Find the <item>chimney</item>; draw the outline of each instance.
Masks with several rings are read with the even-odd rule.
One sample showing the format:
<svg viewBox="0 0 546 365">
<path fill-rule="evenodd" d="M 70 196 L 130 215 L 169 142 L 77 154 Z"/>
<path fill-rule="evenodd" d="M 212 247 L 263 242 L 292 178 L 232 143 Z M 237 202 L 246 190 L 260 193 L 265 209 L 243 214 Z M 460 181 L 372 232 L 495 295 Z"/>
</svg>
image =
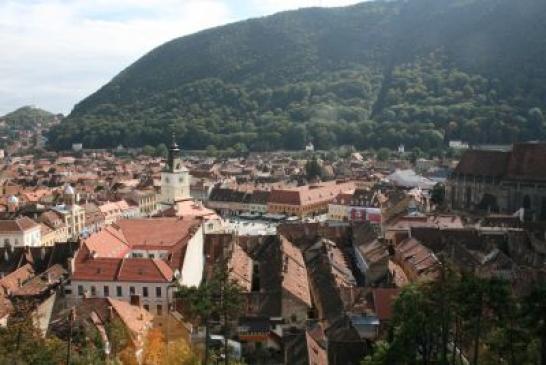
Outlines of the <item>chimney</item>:
<svg viewBox="0 0 546 365">
<path fill-rule="evenodd" d="M 135 306 L 139 306 L 140 308 L 141 304 L 140 295 L 131 295 L 130 298 L 130 304 Z"/>
<path fill-rule="evenodd" d="M 114 318 L 113 307 L 111 306 L 109 306 L 108 309 L 108 318 L 111 322 Z"/>
</svg>

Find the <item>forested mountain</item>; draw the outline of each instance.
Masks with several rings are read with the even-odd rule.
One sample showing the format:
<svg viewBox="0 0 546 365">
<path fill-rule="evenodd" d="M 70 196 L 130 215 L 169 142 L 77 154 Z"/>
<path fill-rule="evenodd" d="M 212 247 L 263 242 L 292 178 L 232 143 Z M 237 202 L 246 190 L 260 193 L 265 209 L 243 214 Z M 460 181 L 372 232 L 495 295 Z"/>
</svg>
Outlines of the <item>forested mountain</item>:
<svg viewBox="0 0 546 365">
<path fill-rule="evenodd" d="M 0 116 L 0 121 L 4 122 L 5 128 L 13 131 L 20 130 L 30 130 L 35 128 L 40 125 L 45 127 L 57 122 L 61 117 L 50 112 L 31 106 L 24 106 L 1 117 Z"/>
<path fill-rule="evenodd" d="M 213 145 L 222 149 L 240 143 L 253 150 L 300 149 L 311 139 L 319 149 L 348 143 L 360 148 L 403 145 L 407 147 L 440 148 L 450 139 L 462 139 L 472 143 L 501 143 L 546 137 L 542 110 L 546 110 L 546 0 L 400 0 L 365 2 L 351 7 L 326 9 L 314 8 L 288 12 L 232 24 L 173 40 L 153 50 L 123 71 L 109 83 L 75 106 L 71 115 L 49 133 L 54 148 L 68 148 L 73 141 L 81 141 L 88 147 L 156 145 L 167 140 L 171 131 L 175 131 L 184 148 L 198 149 Z"/>
</svg>

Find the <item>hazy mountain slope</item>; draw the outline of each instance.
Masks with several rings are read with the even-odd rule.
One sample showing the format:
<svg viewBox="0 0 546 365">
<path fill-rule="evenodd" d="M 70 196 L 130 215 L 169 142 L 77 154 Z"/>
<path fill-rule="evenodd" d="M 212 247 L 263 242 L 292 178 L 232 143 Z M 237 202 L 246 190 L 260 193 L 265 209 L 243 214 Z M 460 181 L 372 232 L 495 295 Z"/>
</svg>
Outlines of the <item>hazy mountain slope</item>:
<svg viewBox="0 0 546 365">
<path fill-rule="evenodd" d="M 66 148 L 74 141 L 82 141 L 88 146 L 140 145 L 161 143 L 174 129 L 186 148 L 204 148 L 211 144 L 223 149 L 237 143 L 256 150 L 285 148 L 298 149 L 310 138 L 322 149 L 341 144 L 353 144 L 359 147 L 393 146 L 404 142 L 408 147 L 438 148 L 449 138 L 463 138 L 472 142 L 508 142 L 520 139 L 544 137 L 542 110 L 546 105 L 546 68 L 543 61 L 546 55 L 546 2 L 539 0 L 410 0 L 368 2 L 345 8 L 299 10 L 228 25 L 173 40 L 155 49 L 124 70 L 109 83 L 77 105 L 70 116 L 50 133 L 53 147 Z"/>
</svg>

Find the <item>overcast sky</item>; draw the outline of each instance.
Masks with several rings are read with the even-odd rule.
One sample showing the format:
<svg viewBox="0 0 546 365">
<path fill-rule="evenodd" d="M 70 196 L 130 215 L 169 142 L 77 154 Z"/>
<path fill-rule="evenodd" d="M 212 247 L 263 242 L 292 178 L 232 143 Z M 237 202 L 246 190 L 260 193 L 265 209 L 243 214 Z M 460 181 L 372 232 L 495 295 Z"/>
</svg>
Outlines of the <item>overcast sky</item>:
<svg viewBox="0 0 546 365">
<path fill-rule="evenodd" d="M 0 0 L 0 116 L 23 105 L 33 105 L 55 112 L 68 113 L 77 102 L 106 83 L 120 71 L 151 49 L 173 38 L 214 26 L 248 18 L 272 14 L 279 11 L 312 6 L 340 6 L 358 3 L 354 0 Z"/>
</svg>

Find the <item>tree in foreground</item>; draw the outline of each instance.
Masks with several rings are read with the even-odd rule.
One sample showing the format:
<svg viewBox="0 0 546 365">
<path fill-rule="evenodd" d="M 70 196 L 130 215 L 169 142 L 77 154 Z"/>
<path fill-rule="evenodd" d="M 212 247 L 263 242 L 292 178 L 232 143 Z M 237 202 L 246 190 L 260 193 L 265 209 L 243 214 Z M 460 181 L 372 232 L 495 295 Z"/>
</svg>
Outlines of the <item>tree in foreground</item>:
<svg viewBox="0 0 546 365">
<path fill-rule="evenodd" d="M 210 359 L 208 341 L 211 322 L 221 323 L 223 328 L 224 342 L 223 356 L 225 365 L 233 363 L 229 358 L 228 340 L 230 327 L 233 320 L 237 319 L 242 310 L 243 302 L 243 298 L 241 290 L 237 283 L 229 279 L 229 272 L 225 264 L 221 264 L 214 272 L 210 280 L 203 281 L 199 287 L 181 287 L 176 296 L 180 298 L 184 306 L 185 315 L 194 322 L 201 323 L 205 326 L 205 355 L 204 364 L 208 364 Z"/>
<path fill-rule="evenodd" d="M 460 365 L 464 364 L 477 365 L 546 365 L 544 356 L 546 332 L 546 288 L 538 286 L 528 297 L 519 298 L 514 295 L 508 282 L 497 278 L 482 278 L 469 274 L 457 275 L 445 269 L 437 281 L 411 284 L 404 288 L 395 303 L 393 309 L 394 313 L 388 342 L 378 342 L 374 347 L 374 351 L 363 360 L 362 364 L 369 365 L 412 365 L 421 364 Z"/>
</svg>

